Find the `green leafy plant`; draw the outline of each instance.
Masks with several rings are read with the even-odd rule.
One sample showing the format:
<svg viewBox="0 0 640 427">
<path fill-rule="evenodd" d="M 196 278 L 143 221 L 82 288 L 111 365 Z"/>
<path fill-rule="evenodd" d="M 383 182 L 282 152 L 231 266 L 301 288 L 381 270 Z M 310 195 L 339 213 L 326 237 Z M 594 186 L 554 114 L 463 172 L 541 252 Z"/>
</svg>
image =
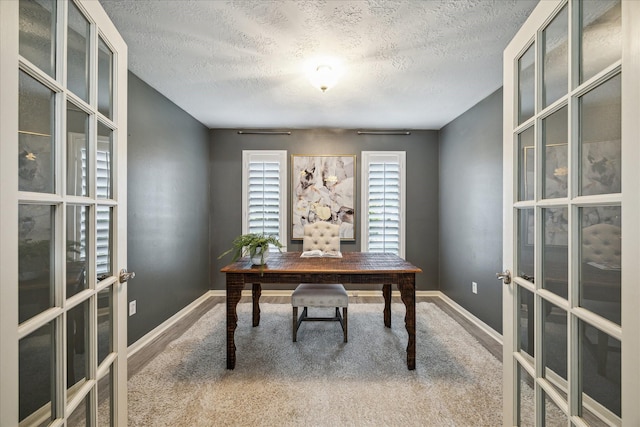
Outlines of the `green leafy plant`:
<svg viewBox="0 0 640 427">
<path fill-rule="evenodd" d="M 275 236 L 256 233 L 250 233 L 248 234 L 240 235 L 233 240 L 232 247 L 220 255 L 218 258 L 219 259 L 232 252 L 232 263 L 243 256 L 247 255 L 251 258 L 260 253 L 260 264 L 263 265 L 265 260 L 265 255 L 268 251 L 270 245 L 277 247 L 279 251 L 281 251 L 282 245 Z"/>
</svg>

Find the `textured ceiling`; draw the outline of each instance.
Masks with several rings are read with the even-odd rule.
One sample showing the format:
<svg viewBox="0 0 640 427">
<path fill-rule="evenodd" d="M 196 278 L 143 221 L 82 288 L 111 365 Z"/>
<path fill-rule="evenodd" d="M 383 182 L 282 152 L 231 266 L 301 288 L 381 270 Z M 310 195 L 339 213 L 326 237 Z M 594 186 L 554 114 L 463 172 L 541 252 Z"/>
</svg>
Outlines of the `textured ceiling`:
<svg viewBox="0 0 640 427">
<path fill-rule="evenodd" d="M 99 0 L 128 44 L 130 70 L 209 128 L 296 128 L 439 129 L 502 85 L 502 51 L 539 0 L 379 0 L 357 1 L 307 0 L 294 1 L 268 0 Z M 336 84 L 324 93 L 312 86 L 307 75 L 307 69 L 328 62 L 329 58 L 341 75 Z"/>
</svg>

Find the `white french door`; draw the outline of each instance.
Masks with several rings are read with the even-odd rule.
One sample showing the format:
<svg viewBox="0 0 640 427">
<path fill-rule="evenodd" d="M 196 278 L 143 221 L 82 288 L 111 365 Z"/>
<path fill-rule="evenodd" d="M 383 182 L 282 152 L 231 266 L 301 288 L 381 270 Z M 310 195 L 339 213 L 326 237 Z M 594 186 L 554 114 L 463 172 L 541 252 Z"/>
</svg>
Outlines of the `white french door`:
<svg viewBox="0 0 640 427">
<path fill-rule="evenodd" d="M 73 0 L 0 0 L 0 87 L 2 95 L 0 102 L 0 267 L 0 425 L 109 426 L 127 424 L 126 395 L 127 365 L 126 320 L 126 283 L 120 283 L 120 270 L 126 267 L 127 46 L 97 1 Z"/>
<path fill-rule="evenodd" d="M 504 363 L 504 425 L 573 426 L 640 425 L 640 309 L 640 249 L 640 78 L 640 2 L 621 0 L 557 0 L 540 2 L 504 52 L 504 277 L 509 269 L 513 280 L 506 279 L 503 295 Z"/>
</svg>

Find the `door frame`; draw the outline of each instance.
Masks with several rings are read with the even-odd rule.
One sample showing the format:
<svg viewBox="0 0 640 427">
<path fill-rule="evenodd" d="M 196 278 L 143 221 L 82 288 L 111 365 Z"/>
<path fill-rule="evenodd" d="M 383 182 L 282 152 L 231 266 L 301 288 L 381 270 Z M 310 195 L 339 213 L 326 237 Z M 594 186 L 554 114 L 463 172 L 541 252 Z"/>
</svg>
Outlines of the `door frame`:
<svg viewBox="0 0 640 427">
<path fill-rule="evenodd" d="M 17 391 L 18 387 L 18 329 L 18 250 L 18 234 L 17 230 L 18 218 L 18 164 L 15 160 L 18 156 L 18 107 L 18 42 L 19 26 L 18 2 L 10 2 L 0 1 L 0 92 L 3 96 L 0 100 L 0 141 L 2 145 L 0 159 L 0 175 L 2 183 L 0 187 L 0 272 L 0 337 L 2 341 L 0 348 L 0 426 L 10 426 L 17 425 L 19 404 Z M 3 224 L 15 224 L 12 228 Z"/>
</svg>

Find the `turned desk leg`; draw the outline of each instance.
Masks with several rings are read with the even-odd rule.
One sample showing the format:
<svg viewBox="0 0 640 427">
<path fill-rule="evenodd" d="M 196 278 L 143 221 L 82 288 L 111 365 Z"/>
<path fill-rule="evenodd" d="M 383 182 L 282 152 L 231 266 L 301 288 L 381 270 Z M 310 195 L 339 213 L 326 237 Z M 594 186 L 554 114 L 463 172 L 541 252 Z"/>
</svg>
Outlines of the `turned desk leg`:
<svg viewBox="0 0 640 427">
<path fill-rule="evenodd" d="M 382 292 L 384 299 L 384 324 L 387 328 L 391 328 L 391 284 L 383 284 Z"/>
<path fill-rule="evenodd" d="M 226 279 L 227 331 L 227 369 L 235 369 L 236 353 L 236 348 L 234 338 L 235 331 L 237 326 L 237 305 L 240 300 L 242 291 L 244 284 L 241 275 L 235 274 L 227 273 Z"/>
<path fill-rule="evenodd" d="M 407 356 L 407 365 L 409 370 L 414 370 L 416 363 L 416 345 L 415 332 L 416 324 L 415 301 L 415 274 L 409 274 L 405 275 L 401 275 L 398 285 L 402 300 L 404 303 L 406 308 L 405 323 L 408 335 Z"/>
<path fill-rule="evenodd" d="M 261 283 L 254 283 L 252 286 L 252 291 L 253 313 L 252 311 L 253 317 L 253 327 L 259 326 L 260 320 L 260 312 L 259 301 L 261 294 Z"/>
</svg>

